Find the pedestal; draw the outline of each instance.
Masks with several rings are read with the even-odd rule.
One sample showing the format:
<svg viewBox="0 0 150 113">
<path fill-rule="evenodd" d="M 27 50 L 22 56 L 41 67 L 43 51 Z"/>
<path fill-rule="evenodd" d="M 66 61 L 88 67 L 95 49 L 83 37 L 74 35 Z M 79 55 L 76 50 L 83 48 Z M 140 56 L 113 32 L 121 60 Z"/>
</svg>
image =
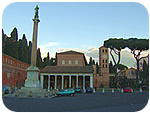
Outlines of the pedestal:
<svg viewBox="0 0 150 113">
<path fill-rule="evenodd" d="M 39 72 L 40 71 L 36 66 L 32 65 L 26 69 L 27 73 L 27 79 L 25 81 L 25 87 L 36 88 L 40 88 L 40 83 L 38 78 Z"/>
</svg>

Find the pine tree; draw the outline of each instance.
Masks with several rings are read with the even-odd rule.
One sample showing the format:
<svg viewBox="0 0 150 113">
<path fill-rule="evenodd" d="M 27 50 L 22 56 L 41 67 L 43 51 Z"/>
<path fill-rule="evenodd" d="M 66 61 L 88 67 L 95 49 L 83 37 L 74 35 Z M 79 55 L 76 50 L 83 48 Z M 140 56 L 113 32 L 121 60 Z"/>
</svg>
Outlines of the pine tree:
<svg viewBox="0 0 150 113">
<path fill-rule="evenodd" d="M 33 42 L 29 41 L 28 52 L 28 64 L 31 64 L 31 53 L 32 47 L 32 43 Z"/>
<path fill-rule="evenodd" d="M 43 68 L 43 64 L 41 56 L 40 48 L 38 48 L 37 53 L 37 62 L 36 66 L 42 68 Z"/>
<path fill-rule="evenodd" d="M 17 43 L 18 39 L 18 33 L 16 27 L 15 27 L 11 33 L 10 36 L 11 34 L 11 56 L 15 58 L 18 58 L 18 41 Z"/>
<path fill-rule="evenodd" d="M 19 46 L 18 50 L 19 56 L 19 60 L 23 61 L 27 63 L 28 63 L 28 55 L 29 51 L 28 53 L 27 40 L 25 34 L 23 34 L 22 41 L 20 38 L 19 41 L 18 48 Z"/>
<path fill-rule="evenodd" d="M 2 28 L 2 53 L 5 53 L 5 36 L 7 35 L 4 34 L 4 30 Z"/>
<path fill-rule="evenodd" d="M 11 34 L 12 41 L 13 39 L 16 43 L 18 40 L 18 32 L 16 26 L 11 33 L 10 36 Z"/>
</svg>

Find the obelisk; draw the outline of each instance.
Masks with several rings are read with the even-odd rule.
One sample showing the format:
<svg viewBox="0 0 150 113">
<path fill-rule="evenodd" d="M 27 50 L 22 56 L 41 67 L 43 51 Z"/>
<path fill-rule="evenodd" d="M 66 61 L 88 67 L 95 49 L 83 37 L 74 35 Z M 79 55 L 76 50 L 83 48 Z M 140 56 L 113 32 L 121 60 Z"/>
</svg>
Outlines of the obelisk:
<svg viewBox="0 0 150 113">
<path fill-rule="evenodd" d="M 35 8 L 35 13 L 33 21 L 34 23 L 33 31 L 32 44 L 31 59 L 31 63 L 30 67 L 29 67 L 26 69 L 27 73 L 27 79 L 25 81 L 25 87 L 34 88 L 38 88 L 40 87 L 40 83 L 38 78 L 39 72 L 40 71 L 36 66 L 37 49 L 37 42 L 38 26 L 38 22 L 40 22 L 38 14 L 39 6 L 38 8 L 38 4 Z"/>
</svg>

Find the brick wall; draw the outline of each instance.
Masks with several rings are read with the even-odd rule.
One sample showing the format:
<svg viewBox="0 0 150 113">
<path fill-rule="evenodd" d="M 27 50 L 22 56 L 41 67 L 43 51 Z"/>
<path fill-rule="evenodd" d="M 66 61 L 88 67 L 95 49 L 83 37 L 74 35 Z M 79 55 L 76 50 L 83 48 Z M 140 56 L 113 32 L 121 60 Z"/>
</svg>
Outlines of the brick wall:
<svg viewBox="0 0 150 113">
<path fill-rule="evenodd" d="M 2 55 L 2 85 L 4 86 L 6 85 L 11 87 L 14 86 L 14 87 L 19 86 L 23 86 L 26 78 L 27 77 L 27 73 L 26 70 L 30 65 L 26 63 L 20 61 L 7 55 L 3 54 Z"/>
</svg>

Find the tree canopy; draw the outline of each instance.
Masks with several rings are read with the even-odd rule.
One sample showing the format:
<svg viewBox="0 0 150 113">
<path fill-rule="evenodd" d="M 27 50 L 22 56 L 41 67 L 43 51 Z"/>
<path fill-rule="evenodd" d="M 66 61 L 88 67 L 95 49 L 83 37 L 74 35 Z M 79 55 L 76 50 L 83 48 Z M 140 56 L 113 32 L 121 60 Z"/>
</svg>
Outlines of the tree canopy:
<svg viewBox="0 0 150 113">
<path fill-rule="evenodd" d="M 10 34 L 10 37 L 9 37 L 5 34 L 3 28 L 2 31 L 2 51 L 3 53 L 15 58 L 29 64 L 31 64 L 31 55 L 32 43 L 33 42 L 29 41 L 29 45 L 25 34 L 23 34 L 22 39 L 19 39 L 18 41 L 18 32 L 16 27 L 15 27 Z M 57 63 L 55 62 L 56 58 L 51 58 L 50 60 L 50 56 L 48 51 L 48 55 L 46 59 L 42 60 L 40 49 L 38 47 L 37 52 L 37 67 L 42 68 L 48 65 L 56 65 Z"/>
<path fill-rule="evenodd" d="M 150 55 L 149 54 L 145 56 L 141 56 L 141 52 L 148 50 L 149 50 L 149 39 L 143 39 L 133 38 L 125 39 L 121 38 L 121 39 L 114 38 L 114 39 L 111 38 L 105 41 L 104 42 L 104 46 L 108 48 L 110 48 L 110 55 L 111 55 L 115 65 L 117 66 L 119 63 L 120 62 L 121 54 L 120 54 L 122 49 L 126 48 L 126 47 L 130 49 L 132 54 L 133 54 L 135 59 L 136 59 L 137 67 L 136 79 L 136 83 L 138 83 L 139 71 L 139 62 L 141 59 L 146 57 Z M 118 61 L 116 62 L 112 53 L 113 50 L 115 54 L 118 55 Z"/>
</svg>

